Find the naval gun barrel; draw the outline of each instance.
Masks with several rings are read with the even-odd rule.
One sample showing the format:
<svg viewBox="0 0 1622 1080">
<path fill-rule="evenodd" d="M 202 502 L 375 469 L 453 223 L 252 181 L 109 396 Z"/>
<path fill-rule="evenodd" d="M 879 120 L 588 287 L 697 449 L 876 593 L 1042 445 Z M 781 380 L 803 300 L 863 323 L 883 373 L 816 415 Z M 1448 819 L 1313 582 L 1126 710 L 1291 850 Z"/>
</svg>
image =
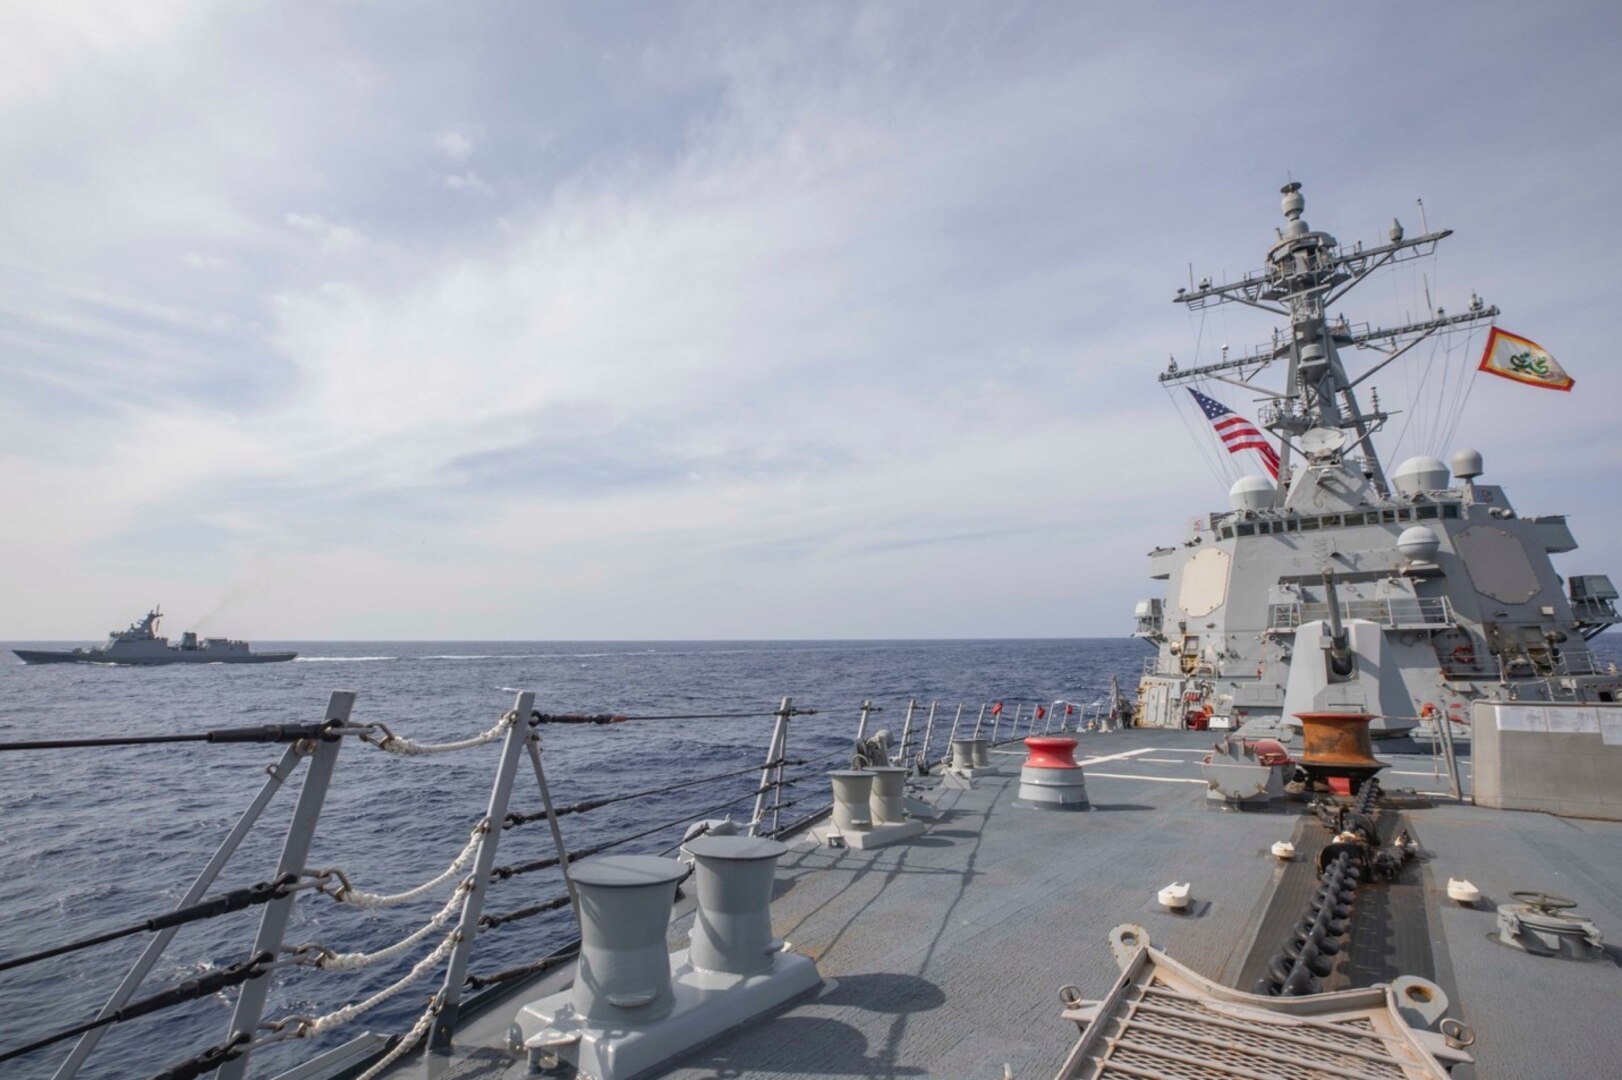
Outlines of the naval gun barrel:
<svg viewBox="0 0 1622 1080">
<path fill-rule="evenodd" d="M 1354 665 L 1349 640 L 1349 635 L 1342 621 L 1333 569 L 1326 567 L 1323 572 L 1329 627 L 1329 643 L 1326 649 L 1330 671 L 1337 677 L 1344 678 L 1351 676 L 1354 670 Z"/>
</svg>

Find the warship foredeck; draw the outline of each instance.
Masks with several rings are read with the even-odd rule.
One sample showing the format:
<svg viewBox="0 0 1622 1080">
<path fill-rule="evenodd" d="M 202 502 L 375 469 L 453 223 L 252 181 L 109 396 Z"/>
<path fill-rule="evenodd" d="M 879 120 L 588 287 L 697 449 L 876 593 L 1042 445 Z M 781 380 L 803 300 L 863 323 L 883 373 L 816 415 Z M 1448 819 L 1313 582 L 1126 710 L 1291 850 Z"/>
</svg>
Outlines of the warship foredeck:
<svg viewBox="0 0 1622 1080">
<path fill-rule="evenodd" d="M 1054 1077 L 1077 1033 L 1060 1016 L 1059 986 L 1075 985 L 1084 997 L 1101 997 L 1118 975 L 1105 936 L 1119 922 L 1139 923 L 1159 947 L 1202 974 L 1240 988 L 1256 955 L 1271 951 L 1269 908 L 1291 873 L 1268 849 L 1278 839 L 1302 838 L 1318 825 L 1297 803 L 1271 812 L 1239 813 L 1208 807 L 1198 765 L 1212 737 L 1201 733 L 1142 730 L 1082 737 L 1091 810 L 1082 814 L 1043 812 L 1016 807 L 1018 753 L 999 755 L 1005 775 L 977 779 L 972 790 L 940 791 L 940 819 L 920 838 L 878 850 L 829 849 L 797 836 L 779 864 L 773 908 L 774 931 L 817 962 L 826 981 L 820 992 L 694 1051 L 664 1074 L 689 1080 L 727 1076 L 1000 1077 Z M 1348 963 L 1375 972 L 1417 963 L 1451 995 L 1452 1013 L 1475 1030 L 1476 1077 L 1602 1076 L 1622 1057 L 1622 1029 L 1606 1021 L 1622 994 L 1617 948 L 1590 964 L 1534 957 L 1496 943 L 1493 907 L 1518 889 L 1568 895 L 1605 930 L 1622 927 L 1622 824 L 1482 809 L 1448 800 L 1445 779 L 1427 754 L 1384 752 L 1386 790 L 1416 789 L 1405 815 L 1422 851 L 1405 900 L 1365 895 Z M 522 1075 L 526 1066 L 502 1050 L 512 1008 L 561 982 L 561 972 L 473 1022 L 457 1035 L 456 1069 L 438 1055 L 406 1067 L 407 1075 Z M 1193 902 L 1187 914 L 1172 914 L 1156 903 L 1156 891 L 1173 882 L 1191 882 Z M 1448 877 L 1470 878 L 1484 895 L 1471 909 L 1446 898 Z M 685 945 L 691 915 L 678 915 L 671 927 L 672 947 Z"/>
</svg>

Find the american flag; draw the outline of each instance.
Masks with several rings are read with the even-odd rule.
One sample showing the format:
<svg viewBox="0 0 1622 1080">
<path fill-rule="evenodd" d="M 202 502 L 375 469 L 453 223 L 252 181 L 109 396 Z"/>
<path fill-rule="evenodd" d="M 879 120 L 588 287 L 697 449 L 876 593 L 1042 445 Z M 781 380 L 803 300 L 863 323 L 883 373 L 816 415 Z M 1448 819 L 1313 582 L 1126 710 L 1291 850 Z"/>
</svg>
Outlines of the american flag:
<svg viewBox="0 0 1622 1080">
<path fill-rule="evenodd" d="M 1278 456 L 1263 434 L 1250 422 L 1215 400 L 1193 389 L 1189 388 L 1200 407 L 1230 452 L 1236 454 L 1247 449 L 1254 449 L 1260 454 L 1270 475 L 1276 480 L 1278 476 L 1279 462 Z"/>
</svg>

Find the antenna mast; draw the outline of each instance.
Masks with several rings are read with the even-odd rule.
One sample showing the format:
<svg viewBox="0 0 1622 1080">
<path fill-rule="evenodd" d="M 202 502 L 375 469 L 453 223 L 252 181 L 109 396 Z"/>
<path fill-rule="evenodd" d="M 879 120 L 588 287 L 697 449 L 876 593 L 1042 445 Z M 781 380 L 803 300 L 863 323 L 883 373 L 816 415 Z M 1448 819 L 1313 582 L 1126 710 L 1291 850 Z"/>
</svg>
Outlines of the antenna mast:
<svg viewBox="0 0 1622 1080">
<path fill-rule="evenodd" d="M 1387 329 L 1329 321 L 1326 313 L 1332 305 L 1379 267 L 1432 255 L 1438 242 L 1452 234 L 1450 229 L 1406 239 L 1401 224 L 1394 219 L 1387 244 L 1366 248 L 1360 243 L 1345 252 L 1331 234 L 1311 229 L 1303 217 L 1305 201 L 1297 181 L 1282 187 L 1282 211 L 1287 223 L 1268 252 L 1265 270 L 1249 272 L 1240 281 L 1213 286 L 1208 279 L 1189 289 L 1179 289 L 1174 300 L 1194 310 L 1233 301 L 1289 318 L 1289 335 L 1275 334 L 1273 342 L 1219 363 L 1188 369 L 1169 369 L 1159 377 L 1162 383 L 1181 383 L 1236 371 L 1244 385 L 1277 359 L 1286 361 L 1285 389 L 1267 393 L 1275 402 L 1263 409 L 1260 421 L 1280 439 L 1281 479 L 1290 464 L 1291 439 L 1317 427 L 1351 432 L 1345 443 L 1362 447 L 1362 470 L 1382 494 L 1390 494 L 1384 471 L 1370 438 L 1389 418 L 1377 405 L 1365 412 L 1355 394 L 1356 385 L 1421 341 L 1442 329 L 1495 317 L 1499 312 L 1473 296 L 1468 312 L 1450 317 L 1438 308 L 1430 319 Z M 1348 376 L 1339 351 L 1347 346 L 1384 352 L 1385 358 L 1354 381 Z"/>
</svg>

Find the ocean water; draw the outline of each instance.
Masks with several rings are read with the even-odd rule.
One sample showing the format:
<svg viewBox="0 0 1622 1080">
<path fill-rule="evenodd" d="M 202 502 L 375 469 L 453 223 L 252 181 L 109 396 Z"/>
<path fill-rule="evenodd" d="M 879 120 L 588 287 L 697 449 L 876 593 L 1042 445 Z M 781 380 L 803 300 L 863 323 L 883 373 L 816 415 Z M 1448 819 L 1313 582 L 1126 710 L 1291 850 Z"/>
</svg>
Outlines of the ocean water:
<svg viewBox="0 0 1622 1080">
<path fill-rule="evenodd" d="M 610 712 L 634 715 L 749 712 L 746 718 L 544 727 L 544 758 L 554 799 L 561 803 L 641 791 L 737 769 L 763 759 L 777 702 L 785 696 L 818 714 L 793 720 L 789 756 L 825 762 L 848 753 L 861 701 L 870 699 L 884 709 L 872 722 L 899 735 L 908 699 L 938 702 L 936 746 L 961 702 L 970 721 L 982 702 L 1096 702 L 1114 674 L 1130 692 L 1149 649 L 1132 639 L 1010 641 L 526 643 L 502 642 L 265 642 L 258 649 L 298 649 L 301 658 L 286 664 L 135 669 L 71 665 L 31 667 L 0 658 L 0 740 L 187 732 L 239 725 L 319 721 L 331 690 L 356 690 L 355 723 L 379 722 L 420 741 L 451 741 L 489 728 L 523 688 L 548 712 Z M 0 959 L 139 922 L 173 907 L 258 789 L 279 746 L 179 745 L 0 753 Z M 341 866 L 360 889 L 400 892 L 438 874 L 459 850 L 486 807 L 500 744 L 429 758 L 389 756 L 346 739 L 311 854 L 312 867 Z M 0 1052 L 93 1017 L 149 939 L 143 934 L 0 974 Z M 99 1077 L 146 1077 L 223 1039 L 235 993 L 231 991 L 113 1027 L 81 1075 Z M 437 911 L 447 893 L 379 912 L 359 912 L 311 892 L 299 893 L 287 943 L 319 942 L 342 952 L 375 950 L 397 941 Z M 695 815 L 754 788 L 756 778 L 744 775 L 562 819 L 567 843 L 575 849 Z M 430 948 L 437 935 L 397 961 L 349 974 L 292 967 L 276 972 L 266 1018 L 323 1013 L 390 985 Z M 139 993 L 147 994 L 247 958 L 261 908 L 183 927 Z M 337 1033 L 256 1051 L 253 1075 L 266 1076 L 361 1030 L 404 1031 L 437 988 L 442 969 Z M 485 973 L 538 958 L 571 936 L 567 910 L 487 931 L 475 946 L 471 971 Z M 291 783 L 280 792 L 212 892 L 271 878 L 297 789 Z M 494 883 L 484 910 L 497 914 L 559 894 L 562 881 L 553 870 Z M 547 826 L 539 822 L 503 833 L 496 860 L 503 864 L 551 855 Z M 67 1042 L 0 1066 L 7 1078 L 48 1077 L 72 1045 Z M 541 805 L 531 773 L 522 767 L 511 808 L 527 812 Z M 620 851 L 660 851 L 681 839 L 678 824 Z M 808 800 L 785 815 L 826 803 L 824 782 L 792 789 Z"/>
</svg>

